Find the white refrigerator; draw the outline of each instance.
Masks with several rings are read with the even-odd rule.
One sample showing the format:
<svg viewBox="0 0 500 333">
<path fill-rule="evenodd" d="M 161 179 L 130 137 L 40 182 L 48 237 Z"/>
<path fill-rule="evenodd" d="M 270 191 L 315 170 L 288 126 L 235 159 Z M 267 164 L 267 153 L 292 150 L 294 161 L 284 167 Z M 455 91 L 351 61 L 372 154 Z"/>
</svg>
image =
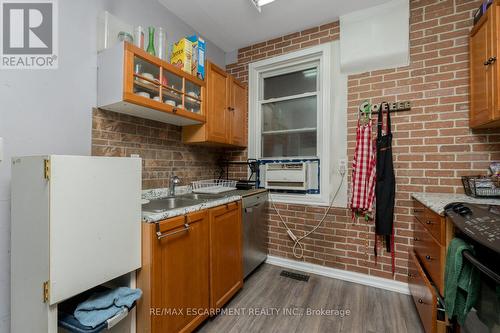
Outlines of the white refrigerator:
<svg viewBox="0 0 500 333">
<path fill-rule="evenodd" d="M 11 332 L 57 332 L 57 304 L 87 290 L 136 270 L 141 267 L 141 158 L 134 158 L 47 155 L 43 156 L 20 157 L 12 159 L 11 253 Z"/>
</svg>

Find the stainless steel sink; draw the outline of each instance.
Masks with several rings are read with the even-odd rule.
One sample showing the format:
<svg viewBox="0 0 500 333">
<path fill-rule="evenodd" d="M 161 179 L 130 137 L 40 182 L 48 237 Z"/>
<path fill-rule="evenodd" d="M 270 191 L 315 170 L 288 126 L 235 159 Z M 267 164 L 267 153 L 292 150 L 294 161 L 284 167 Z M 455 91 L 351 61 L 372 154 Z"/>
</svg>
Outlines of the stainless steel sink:
<svg viewBox="0 0 500 333">
<path fill-rule="evenodd" d="M 192 200 L 196 200 L 207 201 L 219 199 L 224 197 L 224 195 L 216 194 L 203 194 L 193 193 L 189 193 L 178 197 L 180 198 L 184 198 Z"/>
<path fill-rule="evenodd" d="M 142 211 L 157 213 L 174 209 L 186 207 L 196 205 L 204 202 L 204 200 L 196 200 L 192 198 L 178 197 L 171 197 L 167 198 L 152 200 L 148 203 L 142 205 Z"/>
</svg>

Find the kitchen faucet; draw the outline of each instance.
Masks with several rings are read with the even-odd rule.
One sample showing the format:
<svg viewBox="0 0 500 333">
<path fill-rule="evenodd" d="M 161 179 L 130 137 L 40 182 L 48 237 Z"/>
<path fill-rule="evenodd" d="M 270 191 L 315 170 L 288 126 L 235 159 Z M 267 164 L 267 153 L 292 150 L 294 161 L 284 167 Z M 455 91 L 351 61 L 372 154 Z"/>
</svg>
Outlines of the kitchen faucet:
<svg viewBox="0 0 500 333">
<path fill-rule="evenodd" d="M 170 178 L 168 192 L 168 196 L 172 197 L 175 196 L 175 186 L 181 183 L 181 181 L 178 176 L 174 175 L 171 177 Z"/>
</svg>

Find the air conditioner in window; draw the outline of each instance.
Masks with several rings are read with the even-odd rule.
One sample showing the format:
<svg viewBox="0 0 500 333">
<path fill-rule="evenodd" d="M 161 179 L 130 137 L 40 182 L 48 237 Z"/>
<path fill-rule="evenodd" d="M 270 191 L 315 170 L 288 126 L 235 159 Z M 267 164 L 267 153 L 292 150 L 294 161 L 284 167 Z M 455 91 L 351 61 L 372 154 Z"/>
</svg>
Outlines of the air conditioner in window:
<svg viewBox="0 0 500 333">
<path fill-rule="evenodd" d="M 267 189 L 276 190 L 284 192 L 315 193 L 315 194 L 319 193 L 319 159 L 313 159 L 311 160 L 297 160 L 275 161 L 259 161 L 260 165 L 259 170 L 259 187 L 263 187 Z"/>
</svg>

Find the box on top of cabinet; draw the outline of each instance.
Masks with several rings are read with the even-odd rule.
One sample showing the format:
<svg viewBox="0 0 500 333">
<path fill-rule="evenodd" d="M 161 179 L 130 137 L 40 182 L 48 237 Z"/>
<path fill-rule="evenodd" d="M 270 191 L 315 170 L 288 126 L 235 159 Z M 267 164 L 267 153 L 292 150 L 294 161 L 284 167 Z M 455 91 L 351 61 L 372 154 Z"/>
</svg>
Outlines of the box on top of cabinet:
<svg viewBox="0 0 500 333">
<path fill-rule="evenodd" d="M 171 58 L 170 60 L 171 64 L 175 65 L 184 71 L 190 74 L 192 73 L 193 49 L 193 44 L 188 38 L 183 38 L 173 45 Z"/>
<path fill-rule="evenodd" d="M 192 42 L 193 49 L 192 62 L 192 74 L 198 77 L 199 79 L 204 80 L 205 78 L 205 64 L 206 44 L 205 40 L 199 36 L 194 35 L 186 38 Z"/>
</svg>

